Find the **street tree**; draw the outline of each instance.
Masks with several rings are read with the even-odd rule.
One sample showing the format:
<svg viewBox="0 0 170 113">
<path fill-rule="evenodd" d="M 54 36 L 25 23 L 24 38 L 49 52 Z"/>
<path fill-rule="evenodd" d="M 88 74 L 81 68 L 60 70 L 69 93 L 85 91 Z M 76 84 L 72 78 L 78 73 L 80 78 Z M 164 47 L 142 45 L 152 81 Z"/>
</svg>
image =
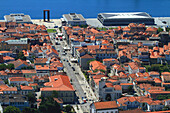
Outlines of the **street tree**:
<svg viewBox="0 0 170 113">
<path fill-rule="evenodd" d="M 16 107 L 12 106 L 7 106 L 9 107 L 6 107 L 3 113 L 21 113 L 20 109 Z"/>
</svg>

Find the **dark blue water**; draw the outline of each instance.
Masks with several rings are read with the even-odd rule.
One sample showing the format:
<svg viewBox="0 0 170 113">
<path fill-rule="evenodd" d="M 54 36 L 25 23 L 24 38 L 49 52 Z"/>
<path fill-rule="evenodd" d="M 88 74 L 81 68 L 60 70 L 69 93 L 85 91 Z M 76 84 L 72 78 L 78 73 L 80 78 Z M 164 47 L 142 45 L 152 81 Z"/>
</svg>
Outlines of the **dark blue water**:
<svg viewBox="0 0 170 113">
<path fill-rule="evenodd" d="M 51 11 L 50 14 L 53 19 L 62 17 L 62 14 L 67 14 L 71 12 L 80 13 L 81 15 L 82 13 L 85 18 L 97 17 L 97 14 L 103 12 L 137 12 L 135 11 L 145 12 L 149 13 L 151 16 L 156 17 L 170 16 L 170 0 L 1 0 L 0 3 L 0 19 L 3 19 L 3 16 L 12 13 L 22 13 L 30 15 L 32 19 L 38 19 L 43 18 L 43 11 L 44 9 L 48 9 Z"/>
</svg>

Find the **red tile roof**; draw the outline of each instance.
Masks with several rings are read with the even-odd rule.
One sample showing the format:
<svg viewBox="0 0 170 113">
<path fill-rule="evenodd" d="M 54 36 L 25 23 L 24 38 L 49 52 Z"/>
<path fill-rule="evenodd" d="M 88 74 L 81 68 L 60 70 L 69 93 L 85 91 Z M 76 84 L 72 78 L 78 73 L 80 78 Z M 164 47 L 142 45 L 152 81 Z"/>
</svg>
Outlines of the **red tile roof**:
<svg viewBox="0 0 170 113">
<path fill-rule="evenodd" d="M 106 72 L 106 66 L 101 63 L 102 62 L 96 61 L 91 61 L 89 65 L 92 66 L 92 70 L 94 71 L 95 70 L 105 70 Z"/>
<path fill-rule="evenodd" d="M 17 91 L 17 87 L 9 87 L 3 90 L 4 91 Z"/>
<path fill-rule="evenodd" d="M 41 88 L 41 91 L 50 91 L 54 90 L 61 91 L 74 91 L 74 89 L 69 80 L 69 77 L 65 75 L 57 75 L 53 76 L 50 76 L 49 78 L 50 82 L 47 82 L 43 85 L 47 86 L 51 86 L 49 87 L 47 87 Z"/>
<path fill-rule="evenodd" d="M 91 56 L 92 55 L 86 54 L 83 56 L 80 57 L 84 59 L 87 58 L 95 58 Z"/>
<path fill-rule="evenodd" d="M 30 86 L 24 86 L 20 85 L 22 91 L 23 90 L 32 90 L 34 89 Z"/>
<path fill-rule="evenodd" d="M 116 105 L 116 101 L 108 101 L 106 102 L 94 102 L 94 105 L 97 110 L 98 110 L 101 109 L 99 110 L 104 109 L 111 109 L 118 108 L 117 103 Z"/>
<path fill-rule="evenodd" d="M 11 81 L 26 81 L 28 80 L 24 77 L 9 77 L 8 79 Z"/>
<path fill-rule="evenodd" d="M 19 59 L 18 60 L 10 62 L 7 63 L 11 63 L 14 64 L 15 68 L 19 67 L 20 65 L 25 64 L 27 66 L 29 66 L 27 62 L 23 60 Z"/>
</svg>

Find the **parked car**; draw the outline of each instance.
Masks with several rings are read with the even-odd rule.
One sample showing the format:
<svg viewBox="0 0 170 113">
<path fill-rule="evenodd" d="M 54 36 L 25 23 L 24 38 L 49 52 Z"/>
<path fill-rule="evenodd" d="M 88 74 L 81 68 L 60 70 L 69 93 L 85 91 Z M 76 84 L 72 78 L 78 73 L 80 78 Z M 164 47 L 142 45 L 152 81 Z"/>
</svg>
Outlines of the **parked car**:
<svg viewBox="0 0 170 113">
<path fill-rule="evenodd" d="M 75 71 L 75 69 L 76 68 L 72 67 L 73 71 Z"/>
</svg>

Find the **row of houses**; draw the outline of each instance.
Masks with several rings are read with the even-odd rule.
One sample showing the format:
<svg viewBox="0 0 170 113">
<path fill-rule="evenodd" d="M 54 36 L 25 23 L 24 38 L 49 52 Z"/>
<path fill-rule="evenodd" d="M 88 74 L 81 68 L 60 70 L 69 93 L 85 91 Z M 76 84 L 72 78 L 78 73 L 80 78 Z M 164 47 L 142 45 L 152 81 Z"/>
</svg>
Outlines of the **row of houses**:
<svg viewBox="0 0 170 113">
<path fill-rule="evenodd" d="M 145 97 L 131 97 L 127 98 L 126 97 L 119 99 L 116 103 L 116 101 L 98 102 L 95 102 L 90 105 L 90 112 L 93 113 L 102 113 L 100 112 L 105 113 L 166 113 L 170 112 L 169 110 L 165 111 L 161 111 L 161 109 L 159 109 L 163 107 L 163 105 L 167 105 L 167 102 L 168 104 L 170 100 L 160 101 L 152 101 L 152 100 L 150 97 L 149 99 Z M 129 108 L 134 108 L 131 110 L 126 110 L 123 108 L 125 110 L 121 111 L 122 107 L 120 109 L 120 104 L 124 104 L 123 105 L 126 109 L 128 105 Z M 151 110 L 151 109 L 154 110 L 160 110 L 160 111 L 149 112 L 147 111 L 143 111 L 143 107 L 144 108 Z M 145 98 L 145 100 L 141 100 L 141 98 Z M 161 105 L 158 104 L 161 103 Z"/>
<path fill-rule="evenodd" d="M 72 56 L 77 60 L 78 64 L 85 73 L 89 75 L 89 83 L 93 90 L 95 94 L 101 102 L 95 102 L 91 106 L 91 112 L 94 113 L 105 112 L 112 113 L 116 113 L 115 106 L 110 112 L 111 107 L 107 110 L 103 109 L 99 110 L 95 110 L 95 104 L 99 103 L 103 103 L 100 107 L 105 103 L 109 101 L 116 101 L 117 108 L 124 110 L 138 108 L 149 111 L 155 111 L 162 110 L 167 104 L 161 100 L 159 100 L 159 96 L 163 94 L 166 98 L 170 93 L 167 89 L 169 88 L 169 79 L 170 75 L 169 72 L 159 72 L 156 70 L 152 71 L 148 71 L 145 65 L 159 64 L 164 65 L 169 62 L 169 52 L 170 32 L 158 32 L 158 28 L 154 27 L 147 27 L 143 24 L 138 24 L 132 23 L 127 26 L 122 28 L 122 27 L 113 28 L 105 30 L 102 30 L 88 26 L 87 28 L 82 28 L 78 26 L 68 27 L 66 26 L 62 28 L 63 33 L 66 37 L 66 41 L 71 49 Z M 126 97 L 130 95 L 133 97 Z"/>
</svg>

